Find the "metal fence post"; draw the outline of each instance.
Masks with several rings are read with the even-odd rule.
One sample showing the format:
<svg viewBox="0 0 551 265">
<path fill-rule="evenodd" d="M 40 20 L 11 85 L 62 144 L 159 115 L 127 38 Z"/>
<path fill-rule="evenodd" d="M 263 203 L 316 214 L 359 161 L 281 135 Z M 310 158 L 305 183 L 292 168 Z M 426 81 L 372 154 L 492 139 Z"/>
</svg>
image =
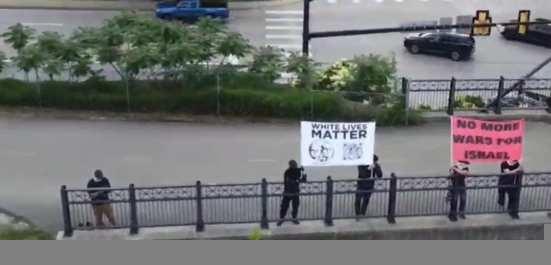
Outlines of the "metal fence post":
<svg viewBox="0 0 551 265">
<path fill-rule="evenodd" d="M 404 98 L 405 117 L 405 125 L 407 126 L 409 123 L 409 80 L 406 78 L 402 78 L 402 91 Z"/>
<path fill-rule="evenodd" d="M 391 173 L 390 185 L 389 190 L 389 195 L 387 219 L 388 223 L 392 224 L 396 223 L 395 218 L 396 201 L 397 187 L 397 178 L 395 174 Z"/>
<path fill-rule="evenodd" d="M 455 100 L 456 81 L 456 80 L 453 76 L 450 82 L 449 96 L 448 101 L 448 105 L 447 114 L 450 115 L 450 116 L 454 114 Z"/>
<path fill-rule="evenodd" d="M 136 199 L 135 188 L 134 184 L 130 184 L 128 192 L 129 192 L 130 220 L 130 235 L 135 235 L 137 234 L 139 229 L 138 225 L 137 212 L 137 208 Z"/>
<path fill-rule="evenodd" d="M 269 225 L 267 216 L 268 198 L 268 184 L 265 178 L 263 178 L 261 184 L 261 205 L 262 209 L 261 224 L 261 228 L 264 229 L 268 229 Z"/>
<path fill-rule="evenodd" d="M 64 225 L 64 237 L 71 237 L 73 233 L 73 229 L 71 220 L 71 216 L 69 204 L 68 193 L 65 185 L 63 185 L 60 192 L 61 196 L 62 210 Z"/>
<path fill-rule="evenodd" d="M 197 213 L 196 219 L 197 217 L 196 224 L 196 231 L 199 232 L 205 231 L 204 230 L 203 212 L 202 205 L 202 189 L 201 182 L 197 180 L 196 185 L 196 201 L 197 205 L 196 206 Z"/>
<path fill-rule="evenodd" d="M 502 114 L 502 100 L 501 100 L 504 94 L 504 77 L 500 75 L 499 84 L 497 98 L 497 100 L 495 109 L 494 113 L 499 115 Z"/>
<path fill-rule="evenodd" d="M 333 213 L 333 181 L 330 175 L 327 177 L 326 186 L 326 201 L 325 216 L 324 221 L 326 226 L 332 226 L 333 224 L 332 211 Z"/>
</svg>

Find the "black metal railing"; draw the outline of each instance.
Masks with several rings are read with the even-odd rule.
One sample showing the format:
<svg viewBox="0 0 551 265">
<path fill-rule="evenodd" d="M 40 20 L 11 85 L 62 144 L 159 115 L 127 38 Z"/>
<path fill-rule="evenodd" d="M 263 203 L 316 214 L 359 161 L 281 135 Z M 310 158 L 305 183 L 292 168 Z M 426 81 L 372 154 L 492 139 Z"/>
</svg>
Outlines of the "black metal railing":
<svg viewBox="0 0 551 265">
<path fill-rule="evenodd" d="M 402 79 L 402 88 L 406 98 L 406 107 L 410 109 L 430 111 L 445 111 L 452 116 L 455 110 L 464 111 L 475 111 L 486 110 L 487 104 L 497 98 L 502 98 L 499 102 L 492 110 L 497 114 L 501 114 L 501 110 L 514 109 L 549 109 L 548 102 L 551 95 L 551 79 L 508 79 L 502 77 L 494 79 L 454 79 L 416 80 Z M 505 91 L 515 86 L 519 88 L 512 93 L 505 95 Z"/>
<path fill-rule="evenodd" d="M 259 223 L 262 228 L 269 228 L 269 223 L 279 220 L 279 209 L 283 193 L 283 184 L 278 182 L 268 182 L 264 179 L 259 183 L 214 185 L 204 185 L 200 182 L 187 186 L 135 187 L 131 184 L 125 188 L 101 189 L 109 192 L 109 200 L 114 212 L 116 224 L 108 228 L 128 228 L 131 234 L 136 234 L 141 227 L 178 226 L 195 225 L 197 231 L 203 231 L 206 224 Z M 329 177 L 324 181 L 312 181 L 301 184 L 299 220 L 322 220 L 328 225 L 332 225 L 334 219 L 368 218 L 386 218 L 390 223 L 394 223 L 396 217 L 445 215 L 450 209 L 445 197 L 450 189 L 449 177 L 396 177 L 393 173 L 391 178 L 375 179 L 371 191 L 357 191 L 357 180 L 334 180 Z M 87 189 L 68 189 L 64 185 L 61 189 L 62 209 L 65 235 L 70 236 L 74 230 L 96 229 L 91 201 Z M 465 214 L 501 213 L 506 210 L 497 204 L 499 175 L 470 176 L 466 180 L 467 202 Z M 551 211 L 551 171 L 542 173 L 524 173 L 521 188 L 519 212 Z M 370 203 L 365 216 L 357 216 L 355 210 L 355 198 L 365 192 L 370 193 Z"/>
</svg>

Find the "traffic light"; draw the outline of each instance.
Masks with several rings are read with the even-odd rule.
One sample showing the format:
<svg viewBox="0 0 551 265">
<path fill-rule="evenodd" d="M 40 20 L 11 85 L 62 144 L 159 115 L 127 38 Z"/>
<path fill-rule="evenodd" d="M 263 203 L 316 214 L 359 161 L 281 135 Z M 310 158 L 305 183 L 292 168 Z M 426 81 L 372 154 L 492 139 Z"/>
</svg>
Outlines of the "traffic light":
<svg viewBox="0 0 551 265">
<path fill-rule="evenodd" d="M 530 21 L 530 10 L 521 10 L 520 12 L 519 10 L 518 21 L 518 26 L 517 30 L 518 34 L 522 34 L 523 35 L 527 33 L 528 32 L 529 24 L 521 24 L 524 23 L 529 23 Z"/>
<path fill-rule="evenodd" d="M 489 10 L 478 10 L 476 13 L 476 17 L 473 18 L 473 25 L 471 33 L 472 36 L 489 36 L 491 33 L 491 26 L 489 26 L 477 27 L 476 25 L 492 24 L 492 19 L 490 16 Z"/>
</svg>

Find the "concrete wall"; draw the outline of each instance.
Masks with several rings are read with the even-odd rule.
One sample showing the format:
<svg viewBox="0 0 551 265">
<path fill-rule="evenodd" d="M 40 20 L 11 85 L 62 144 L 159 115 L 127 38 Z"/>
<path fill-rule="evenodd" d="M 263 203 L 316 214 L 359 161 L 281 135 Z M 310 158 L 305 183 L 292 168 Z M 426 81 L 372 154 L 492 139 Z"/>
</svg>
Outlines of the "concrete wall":
<svg viewBox="0 0 551 265">
<path fill-rule="evenodd" d="M 195 226 L 147 228 L 141 229 L 138 235 L 131 236 L 128 229 L 88 231 L 76 231 L 72 237 L 64 238 L 62 232 L 58 234 L 58 239 L 65 240 L 193 240 L 208 239 L 212 240 L 221 239 L 249 239 L 250 235 L 256 232 L 262 234 L 262 239 L 285 240 L 297 239 L 306 240 L 438 240 L 446 239 L 455 240 L 544 240 L 544 224 L 551 224 L 551 219 L 547 212 L 536 212 L 534 213 L 521 213 L 521 220 L 513 220 L 506 214 L 473 215 L 454 223 L 450 222 L 443 216 L 398 218 L 396 224 L 390 224 L 384 219 L 346 220 L 335 220 L 333 226 L 327 226 L 321 221 L 306 221 L 298 225 L 287 223 L 278 228 L 274 223 L 270 223 L 270 229 L 264 230 L 259 230 L 259 224 L 206 225 L 205 232 L 195 232 Z"/>
</svg>

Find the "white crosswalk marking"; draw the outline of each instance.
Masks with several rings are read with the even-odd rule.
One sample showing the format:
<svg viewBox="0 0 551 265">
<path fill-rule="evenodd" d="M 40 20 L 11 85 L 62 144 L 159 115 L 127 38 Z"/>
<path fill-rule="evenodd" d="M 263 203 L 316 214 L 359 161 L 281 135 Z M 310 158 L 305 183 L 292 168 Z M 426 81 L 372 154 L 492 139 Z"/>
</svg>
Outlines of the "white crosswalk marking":
<svg viewBox="0 0 551 265">
<path fill-rule="evenodd" d="M 266 37 L 268 39 L 299 39 L 299 40 L 303 38 L 299 35 L 273 35 L 267 34 Z"/>
<path fill-rule="evenodd" d="M 266 22 L 297 22 L 301 22 L 304 20 L 301 18 L 268 18 L 267 17 Z"/>
<path fill-rule="evenodd" d="M 455 0 L 324 0 L 329 4 L 347 3 L 351 2 L 355 4 L 358 4 L 368 2 L 374 2 L 380 4 L 391 2 L 399 3 L 414 2 L 420 2 L 425 3 L 431 1 L 435 2 L 439 1 L 448 2 L 452 2 Z"/>
</svg>

